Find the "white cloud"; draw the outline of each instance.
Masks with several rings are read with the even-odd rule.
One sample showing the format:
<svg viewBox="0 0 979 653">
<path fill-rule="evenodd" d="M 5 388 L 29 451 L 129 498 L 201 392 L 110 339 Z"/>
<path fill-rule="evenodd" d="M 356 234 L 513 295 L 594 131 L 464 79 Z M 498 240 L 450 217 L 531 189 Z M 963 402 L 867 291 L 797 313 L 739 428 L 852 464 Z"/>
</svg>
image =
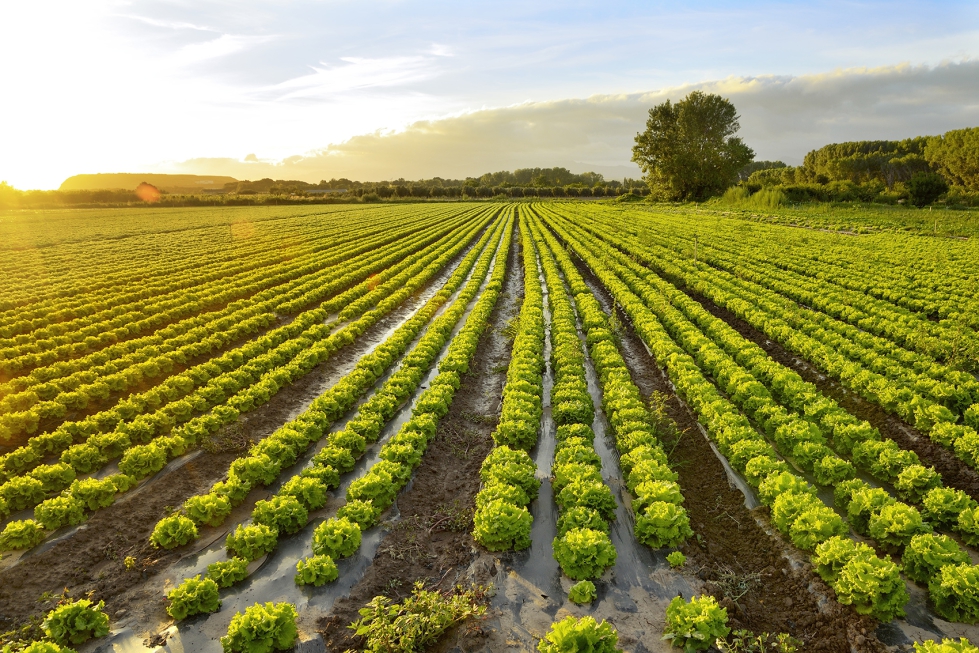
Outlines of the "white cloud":
<svg viewBox="0 0 979 653">
<path fill-rule="evenodd" d="M 818 75 L 737 77 L 644 93 L 609 95 L 545 102 L 528 102 L 509 107 L 471 111 L 443 119 L 416 122 L 401 130 L 364 134 L 307 155 L 291 157 L 277 164 L 245 164 L 229 159 L 196 159 L 166 166 L 171 171 L 223 174 L 252 179 L 265 176 L 311 180 L 334 177 L 368 180 L 433 177 L 462 177 L 495 170 L 540 166 L 564 166 L 576 171 L 593 170 L 617 177 L 639 175 L 638 168 L 630 162 L 632 139 L 644 126 L 648 109 L 667 99 L 678 100 L 696 88 L 730 97 L 741 115 L 741 134 L 761 159 L 780 159 L 796 165 L 809 150 L 834 141 L 896 139 L 979 125 L 979 61 L 963 61 L 934 67 L 902 65 L 871 69 L 840 70 Z"/>
<path fill-rule="evenodd" d="M 378 58 L 344 57 L 340 59 L 344 65 L 332 65 L 321 62 L 320 67 L 312 67 L 313 73 L 290 79 L 265 89 L 260 93 L 273 95 L 282 100 L 321 98 L 330 98 L 349 91 L 373 88 L 401 86 L 433 78 L 440 73 L 431 57 L 415 56 L 396 57 Z"/>
</svg>

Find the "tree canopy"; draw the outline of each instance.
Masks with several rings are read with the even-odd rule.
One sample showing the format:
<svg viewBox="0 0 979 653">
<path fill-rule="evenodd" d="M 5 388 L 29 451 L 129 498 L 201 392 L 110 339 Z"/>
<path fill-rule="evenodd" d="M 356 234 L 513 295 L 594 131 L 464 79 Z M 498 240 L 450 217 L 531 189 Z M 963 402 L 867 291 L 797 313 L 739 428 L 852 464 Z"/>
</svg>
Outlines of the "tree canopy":
<svg viewBox="0 0 979 653">
<path fill-rule="evenodd" d="M 645 131 L 636 135 L 632 159 L 643 170 L 644 178 L 653 192 L 668 199 L 681 200 L 700 200 L 722 192 L 736 180 L 741 169 L 753 160 L 754 152 L 736 134 L 740 126 L 734 104 L 719 95 L 695 91 L 677 103 L 665 102 L 650 109 Z"/>
</svg>

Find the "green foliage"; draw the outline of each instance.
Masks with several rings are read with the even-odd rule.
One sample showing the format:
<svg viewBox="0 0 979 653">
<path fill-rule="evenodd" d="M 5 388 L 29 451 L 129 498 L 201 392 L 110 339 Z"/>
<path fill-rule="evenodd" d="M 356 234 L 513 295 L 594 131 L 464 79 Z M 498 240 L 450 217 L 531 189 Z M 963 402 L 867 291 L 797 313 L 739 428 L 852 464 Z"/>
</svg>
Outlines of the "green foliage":
<svg viewBox="0 0 979 653">
<path fill-rule="evenodd" d="M 657 501 L 650 504 L 642 514 L 637 517 L 635 524 L 635 536 L 638 541 L 654 549 L 677 546 L 694 534 L 689 524 L 689 518 L 684 508 L 675 504 L 662 501 Z"/>
<path fill-rule="evenodd" d="M 910 598 L 898 566 L 888 559 L 877 558 L 873 553 L 865 554 L 860 553 L 849 560 L 843 567 L 833 587 L 841 604 L 853 606 L 859 614 L 871 615 L 883 622 L 887 622 L 896 617 L 904 615 L 904 607 Z"/>
<path fill-rule="evenodd" d="M 11 479 L 0 486 L 0 497 L 6 501 L 8 511 L 13 512 L 25 509 L 42 501 L 46 493 L 43 482 L 34 478 L 22 476 Z"/>
<path fill-rule="evenodd" d="M 246 526 L 239 524 L 234 531 L 227 535 L 225 545 L 229 556 L 241 557 L 249 562 L 258 559 L 274 550 L 277 544 L 278 532 L 274 529 L 264 524 L 253 524 Z"/>
<path fill-rule="evenodd" d="M 920 503 L 925 495 L 931 490 L 939 487 L 942 483 L 941 477 L 933 467 L 927 468 L 921 465 L 911 465 L 899 473 L 894 485 L 904 499 L 913 503 Z"/>
<path fill-rule="evenodd" d="M 677 595 L 667 607 L 664 639 L 669 639 L 674 647 L 682 647 L 686 653 L 710 648 L 718 638 L 725 638 L 731 630 L 726 626 L 728 617 L 726 609 L 719 607 L 712 596 L 693 597 L 689 603 Z"/>
<path fill-rule="evenodd" d="M 774 634 L 766 633 L 756 634 L 747 630 L 737 630 L 731 636 L 730 642 L 718 639 L 716 643 L 717 649 L 723 653 L 796 653 L 804 643 L 785 633 Z"/>
<path fill-rule="evenodd" d="M 214 493 L 196 495 L 187 499 L 184 504 L 184 509 L 189 517 L 197 523 L 215 527 L 219 526 L 231 512 L 232 506 L 228 498 Z"/>
<path fill-rule="evenodd" d="M 596 530 L 583 528 L 570 530 L 562 536 L 554 539 L 552 546 L 554 559 L 558 562 L 566 576 L 574 580 L 582 580 L 600 577 L 606 570 L 615 564 L 617 553 L 607 533 Z"/>
<path fill-rule="evenodd" d="M 614 519 L 617 504 L 609 488 L 603 483 L 599 481 L 575 480 L 564 487 L 555 497 L 555 502 L 564 511 L 576 506 L 589 508 L 597 511 L 607 521 Z"/>
<path fill-rule="evenodd" d="M 623 653 L 617 646 L 618 635 L 612 626 L 604 620 L 599 623 L 591 616 L 586 616 L 579 619 L 573 616 L 569 616 L 561 621 L 553 623 L 549 632 L 539 643 L 537 649 L 539 653 Z"/>
<path fill-rule="evenodd" d="M 918 207 L 923 207 L 934 202 L 942 195 L 948 192 L 950 187 L 946 180 L 940 175 L 936 173 L 926 172 L 918 172 L 913 175 L 906 185 L 909 196 L 912 204 Z"/>
<path fill-rule="evenodd" d="M 674 551 L 666 556 L 666 559 L 670 566 L 675 569 L 682 568 L 685 564 L 686 560 L 686 556 L 682 552 L 678 551 Z"/>
<path fill-rule="evenodd" d="M 570 530 L 578 528 L 586 528 L 608 532 L 609 528 L 608 523 L 599 512 L 593 509 L 582 506 L 574 506 L 562 512 L 558 517 L 557 530 L 558 536 L 562 536 Z"/>
<path fill-rule="evenodd" d="M 821 504 L 814 507 L 809 508 L 801 512 L 789 528 L 789 533 L 794 545 L 803 550 L 811 551 L 819 544 L 826 541 L 835 536 L 845 535 L 847 529 L 841 517 L 833 509 Z"/>
<path fill-rule="evenodd" d="M 219 588 L 228 588 L 247 577 L 247 569 L 249 561 L 243 558 L 233 557 L 225 561 L 219 561 L 209 564 L 207 568 L 207 577 L 215 581 Z"/>
<path fill-rule="evenodd" d="M 315 555 L 311 557 L 302 559 L 297 562 L 295 581 L 297 585 L 308 585 L 321 586 L 329 582 L 335 581 L 338 577 L 339 573 L 336 565 L 331 557 L 327 555 Z"/>
<path fill-rule="evenodd" d="M 335 560 L 349 556 L 356 552 L 361 543 L 362 537 L 360 526 L 345 517 L 328 519 L 317 526 L 313 535 L 312 550 L 315 555 L 327 555 Z"/>
<path fill-rule="evenodd" d="M 905 547 L 916 534 L 930 532 L 931 528 L 924 523 L 919 512 L 913 507 L 900 503 L 893 503 L 882 508 L 876 513 L 872 515 L 869 521 L 869 531 L 872 538 L 881 544 L 897 547 Z"/>
<path fill-rule="evenodd" d="M 573 585 L 569 592 L 569 600 L 578 604 L 585 604 L 590 603 L 597 598 L 597 591 L 594 583 L 588 580 L 583 580 Z"/>
<path fill-rule="evenodd" d="M 394 603 L 387 597 L 377 596 L 359 611 L 360 619 L 349 626 L 359 636 L 365 638 L 364 650 L 374 653 L 388 653 L 396 651 L 406 653 L 428 650 L 447 629 L 472 617 L 480 616 L 485 613 L 485 606 L 481 604 L 482 590 L 478 588 L 464 591 L 458 586 L 454 591 L 445 593 L 425 590 L 423 582 L 417 582 L 410 595 L 400 603 Z"/>
<path fill-rule="evenodd" d="M 0 550 L 22 550 L 32 548 L 44 540 L 44 531 L 42 526 L 33 520 L 17 520 L 9 522 L 0 534 Z"/>
<path fill-rule="evenodd" d="M 308 512 L 306 508 L 294 495 L 278 495 L 269 500 L 258 501 L 253 509 L 252 518 L 256 524 L 263 524 L 281 533 L 289 534 L 296 533 L 304 527 L 308 520 Z"/>
<path fill-rule="evenodd" d="M 137 479 L 143 478 L 159 471 L 166 465 L 167 459 L 166 451 L 155 444 L 133 446 L 124 453 L 119 463 L 119 469 L 124 473 Z"/>
<path fill-rule="evenodd" d="M 921 643 L 915 642 L 914 647 L 915 653 L 979 653 L 979 648 L 971 644 L 968 639 L 964 637 L 957 641 L 949 638 L 943 638 L 940 643 L 932 640 L 927 640 Z"/>
<path fill-rule="evenodd" d="M 72 497 L 60 496 L 43 501 L 34 508 L 34 519 L 43 525 L 45 529 L 52 530 L 65 526 L 81 524 L 85 519 L 85 513 L 84 506 L 77 500 Z"/>
<path fill-rule="evenodd" d="M 936 613 L 947 621 L 973 624 L 979 622 L 979 569 L 966 561 L 961 564 L 951 564 L 941 567 L 939 571 L 930 578 L 928 584 L 929 596 L 934 604 Z"/>
<path fill-rule="evenodd" d="M 632 159 L 640 166 L 651 189 L 672 200 L 700 200 L 723 191 L 736 179 L 739 170 L 753 159 L 755 153 L 734 135 L 739 129 L 738 117 L 733 104 L 718 95 L 694 91 L 683 100 L 673 104 L 669 100 L 650 109 L 645 132 L 636 136 Z"/>
<path fill-rule="evenodd" d="M 232 618 L 227 635 L 220 639 L 224 653 L 270 653 L 277 650 L 284 651 L 293 648 L 298 637 L 297 621 L 298 614 L 294 606 L 288 603 L 274 603 L 268 602 L 264 604 L 258 603 L 247 608 L 244 613 L 236 613 Z"/>
<path fill-rule="evenodd" d="M 354 500 L 348 501 L 337 511 L 337 518 L 345 518 L 359 525 L 362 531 L 365 530 L 376 523 L 381 513 L 379 509 L 375 507 L 371 501 Z"/>
<path fill-rule="evenodd" d="M 93 478 L 89 478 L 74 481 L 68 491 L 70 495 L 84 504 L 87 510 L 94 511 L 107 507 L 114 502 L 117 488 L 111 479 L 100 480 Z"/>
<path fill-rule="evenodd" d="M 81 644 L 93 638 L 103 637 L 109 633 L 109 617 L 104 612 L 105 602 L 94 604 L 88 599 L 79 599 L 59 606 L 48 613 L 42 625 L 45 635 L 59 645 L 76 644 Z"/>
<path fill-rule="evenodd" d="M 168 614 L 176 620 L 180 621 L 190 616 L 206 613 L 216 612 L 221 606 L 218 584 L 212 579 L 208 577 L 203 579 L 199 575 L 185 579 L 179 586 L 167 592 L 166 596 L 169 602 L 167 609 Z"/>
<path fill-rule="evenodd" d="M 502 499 L 497 499 L 488 502 L 476 510 L 474 517 L 474 539 L 490 551 L 521 550 L 530 546 L 530 534 L 532 523 L 532 518 L 528 510 L 524 507 L 511 504 Z"/>
<path fill-rule="evenodd" d="M 931 522 L 937 526 L 951 526 L 957 524 L 959 515 L 964 511 L 975 506 L 975 502 L 964 491 L 943 487 L 938 487 L 927 492 L 922 500 L 923 514 Z"/>
<path fill-rule="evenodd" d="M 175 514 L 158 521 L 150 538 L 151 544 L 158 548 L 170 549 L 185 545 L 198 537 L 197 527 L 192 520 L 182 514 Z"/>
<path fill-rule="evenodd" d="M 943 566 L 970 563 L 970 556 L 954 540 L 947 535 L 937 535 L 929 533 L 914 536 L 904 551 L 902 558 L 905 574 L 915 582 L 926 583 L 937 574 Z"/>
</svg>

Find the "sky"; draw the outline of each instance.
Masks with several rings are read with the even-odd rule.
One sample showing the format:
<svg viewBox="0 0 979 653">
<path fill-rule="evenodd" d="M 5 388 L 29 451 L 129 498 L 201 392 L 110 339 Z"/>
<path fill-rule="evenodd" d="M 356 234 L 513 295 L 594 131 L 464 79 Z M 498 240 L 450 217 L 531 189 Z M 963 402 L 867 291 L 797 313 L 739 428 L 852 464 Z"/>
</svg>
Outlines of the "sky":
<svg viewBox="0 0 979 653">
<path fill-rule="evenodd" d="M 561 165 L 577 172 L 594 170 L 613 178 L 640 176 L 629 151 L 650 106 L 699 88 L 730 97 L 741 115 L 742 135 L 760 158 L 799 163 L 807 150 L 830 142 L 907 137 L 979 125 L 979 2 L 517 2 L 303 1 L 109 0 L 37 1 L 5 4 L 0 29 L 1 102 L 0 178 L 19 188 L 55 188 L 71 174 L 103 172 L 168 172 L 315 180 L 342 177 L 367 180 L 477 175 L 492 170 Z"/>
</svg>

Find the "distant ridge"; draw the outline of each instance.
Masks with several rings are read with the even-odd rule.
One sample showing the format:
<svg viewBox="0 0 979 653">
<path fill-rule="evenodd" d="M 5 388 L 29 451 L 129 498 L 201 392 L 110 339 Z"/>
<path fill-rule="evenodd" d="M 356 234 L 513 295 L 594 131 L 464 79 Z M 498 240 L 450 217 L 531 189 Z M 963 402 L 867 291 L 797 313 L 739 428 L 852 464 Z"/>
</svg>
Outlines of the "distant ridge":
<svg viewBox="0 0 979 653">
<path fill-rule="evenodd" d="M 134 191 L 140 183 L 145 182 L 169 193 L 192 194 L 211 189 L 222 189 L 225 184 L 239 181 L 231 176 L 208 176 L 184 174 L 103 173 L 97 174 L 81 174 L 70 177 L 61 184 L 59 191 L 125 189 Z"/>
</svg>

